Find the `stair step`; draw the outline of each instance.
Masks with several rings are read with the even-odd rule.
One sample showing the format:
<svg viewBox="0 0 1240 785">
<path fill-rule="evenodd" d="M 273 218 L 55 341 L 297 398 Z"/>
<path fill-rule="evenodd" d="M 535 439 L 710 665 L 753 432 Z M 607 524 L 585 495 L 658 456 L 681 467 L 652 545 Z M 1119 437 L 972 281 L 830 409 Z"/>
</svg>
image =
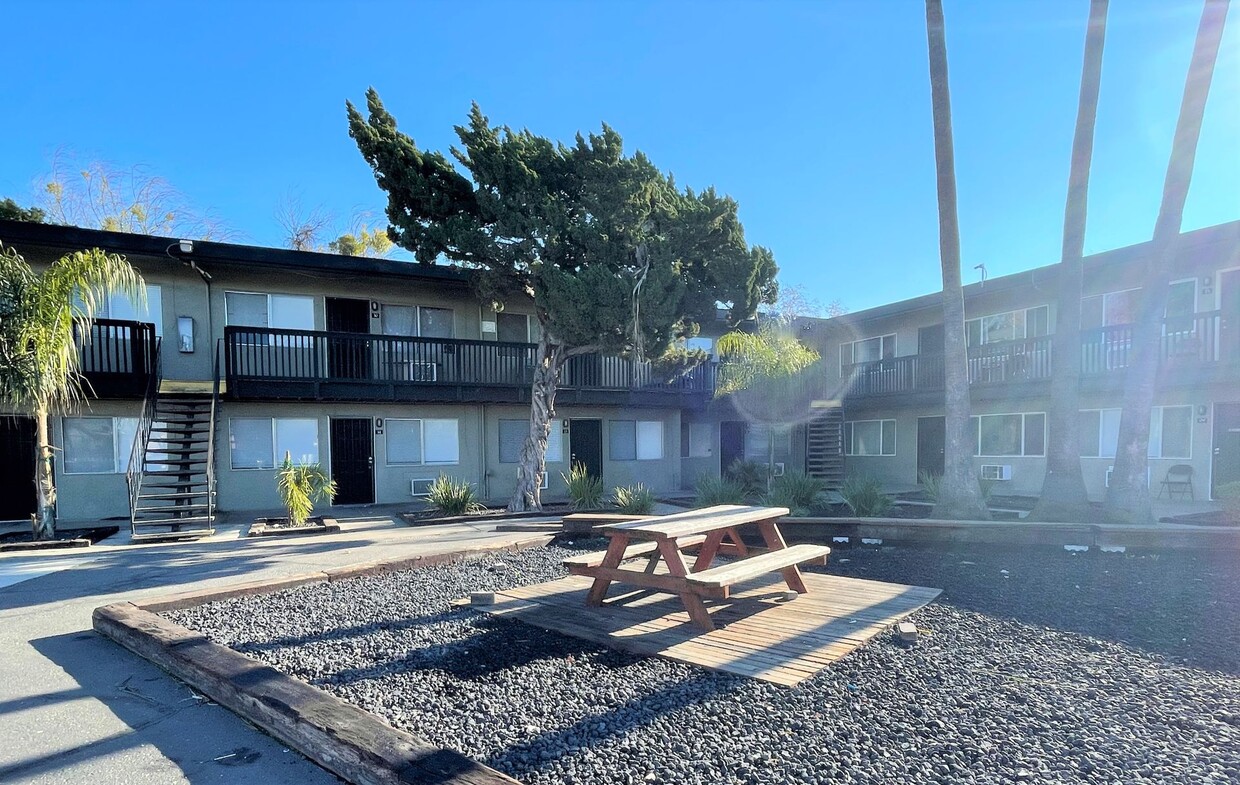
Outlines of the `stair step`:
<svg viewBox="0 0 1240 785">
<path fill-rule="evenodd" d="M 142 493 L 137 497 L 141 499 L 166 500 L 186 498 L 185 499 L 198 497 L 209 496 L 210 492 L 204 488 L 203 490 L 191 491 L 159 492 L 148 494 Z"/>
<path fill-rule="evenodd" d="M 198 474 L 205 474 L 205 471 L 183 470 L 159 470 L 147 471 L 143 470 L 143 476 L 184 476 Z"/>
<path fill-rule="evenodd" d="M 209 511 L 209 505 L 205 504 L 200 504 L 173 506 L 151 507 L 140 507 L 134 511 L 135 516 L 144 516 L 155 515 L 162 519 L 168 519 L 184 512 L 190 518 L 203 516 Z"/>
<path fill-rule="evenodd" d="M 200 448 L 196 447 L 186 448 L 153 448 L 148 446 L 145 453 L 148 457 L 153 453 L 172 455 L 186 455 L 209 452 L 208 448 Z"/>
</svg>

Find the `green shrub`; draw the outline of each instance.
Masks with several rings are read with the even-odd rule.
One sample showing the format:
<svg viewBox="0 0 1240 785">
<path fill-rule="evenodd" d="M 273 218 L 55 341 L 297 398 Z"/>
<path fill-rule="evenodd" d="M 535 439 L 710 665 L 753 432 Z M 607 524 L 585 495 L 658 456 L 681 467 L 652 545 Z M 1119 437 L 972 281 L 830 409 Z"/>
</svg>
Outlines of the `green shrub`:
<svg viewBox="0 0 1240 785">
<path fill-rule="evenodd" d="M 768 467 L 760 463 L 736 459 L 725 472 L 725 477 L 741 486 L 744 500 L 756 500 L 767 491 Z"/>
<path fill-rule="evenodd" d="M 881 517 L 889 513 L 893 506 L 893 501 L 882 489 L 881 484 L 874 478 L 850 478 L 843 483 L 840 493 L 845 503 L 856 517 Z"/>
<path fill-rule="evenodd" d="M 428 486 L 427 500 L 432 507 L 442 515 L 466 515 L 484 511 L 485 507 L 478 501 L 473 485 L 464 480 L 457 480 L 442 474 Z"/>
<path fill-rule="evenodd" d="M 315 502 L 334 499 L 337 486 L 319 464 L 293 464 L 290 453 L 286 451 L 283 461 L 277 472 L 277 486 L 283 505 L 287 511 L 290 524 L 294 526 L 302 526 L 312 513 Z"/>
<path fill-rule="evenodd" d="M 1215 496 L 1222 504 L 1224 512 L 1231 518 L 1232 522 L 1240 524 L 1240 481 L 1233 481 L 1219 486 L 1216 491 Z"/>
<path fill-rule="evenodd" d="M 622 513 L 632 515 L 644 515 L 649 514 L 653 511 L 655 499 L 654 493 L 641 482 L 635 485 L 616 487 L 613 492 L 612 502 Z"/>
<path fill-rule="evenodd" d="M 696 506 L 701 507 L 729 504 L 744 504 L 746 500 L 745 488 L 737 482 L 726 477 L 715 477 L 708 475 L 703 475 L 698 481 L 696 488 Z"/>
<path fill-rule="evenodd" d="M 942 474 L 935 473 L 923 470 L 919 472 L 918 476 L 919 482 L 927 496 L 932 503 L 937 503 L 940 497 L 943 479 Z"/>
<path fill-rule="evenodd" d="M 595 510 L 603 507 L 604 488 L 601 479 L 590 476 L 585 465 L 581 463 L 574 463 L 567 475 L 560 473 L 566 484 L 573 509 L 578 510 Z"/>
<path fill-rule="evenodd" d="M 825 484 L 820 480 L 800 472 L 793 472 L 772 479 L 771 489 L 763 498 L 763 502 L 769 506 L 788 507 L 791 517 L 803 517 L 809 514 L 811 509 L 816 505 L 825 489 Z"/>
</svg>

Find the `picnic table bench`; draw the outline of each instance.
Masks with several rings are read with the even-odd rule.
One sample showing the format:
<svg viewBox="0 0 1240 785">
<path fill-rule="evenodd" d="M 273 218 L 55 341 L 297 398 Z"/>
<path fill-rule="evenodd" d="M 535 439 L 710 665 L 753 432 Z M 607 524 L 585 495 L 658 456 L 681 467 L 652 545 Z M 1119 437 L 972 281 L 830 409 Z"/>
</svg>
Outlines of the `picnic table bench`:
<svg viewBox="0 0 1240 785">
<path fill-rule="evenodd" d="M 830 547 L 804 544 L 787 546 L 776 522 L 789 512 L 787 508 L 723 505 L 675 514 L 598 526 L 598 530 L 610 538 L 607 550 L 566 559 L 563 564 L 571 573 L 594 578 L 586 600 L 589 606 L 601 606 L 613 581 L 680 595 L 692 622 L 705 629 L 715 629 L 702 598 L 728 599 L 732 586 L 778 571 L 791 591 L 807 593 L 798 565 L 815 562 L 825 564 L 830 552 Z M 739 534 L 739 527 L 756 524 L 767 549 L 765 553 L 753 556 Z M 641 570 L 622 566 L 624 561 L 647 556 L 647 563 Z M 738 561 L 711 567 L 717 555 L 735 555 L 741 557 Z M 693 547 L 700 548 L 691 566 L 685 562 L 683 551 Z M 655 572 L 660 560 L 666 565 L 667 574 Z"/>
</svg>

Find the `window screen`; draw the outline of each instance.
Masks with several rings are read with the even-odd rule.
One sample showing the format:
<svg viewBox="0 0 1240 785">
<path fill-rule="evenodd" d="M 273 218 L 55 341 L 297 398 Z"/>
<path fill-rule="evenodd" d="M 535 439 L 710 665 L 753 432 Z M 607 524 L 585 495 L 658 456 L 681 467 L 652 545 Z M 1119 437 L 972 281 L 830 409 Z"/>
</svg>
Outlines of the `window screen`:
<svg viewBox="0 0 1240 785">
<path fill-rule="evenodd" d="M 424 337 L 441 338 L 452 338 L 454 334 L 454 326 L 453 311 L 449 309 L 421 307 L 419 311 L 420 327 L 420 335 Z"/>
<path fill-rule="evenodd" d="M 1085 457 L 1096 457 L 1100 456 L 1101 412 L 1097 410 L 1085 410 L 1078 413 L 1078 429 L 1080 444 L 1080 456 Z"/>
<path fill-rule="evenodd" d="M 231 469 L 273 469 L 272 419 L 268 418 L 233 418 L 230 422 L 230 439 Z"/>
<path fill-rule="evenodd" d="M 306 296 L 271 295 L 269 304 L 270 310 L 270 326 L 275 328 L 307 330 L 314 330 L 313 298 Z"/>
<path fill-rule="evenodd" d="M 275 419 L 275 441 L 277 462 L 282 462 L 287 452 L 295 464 L 308 464 L 319 463 L 318 434 L 318 420 L 309 418 L 287 419 Z"/>
<path fill-rule="evenodd" d="M 267 295 L 230 292 L 225 293 L 227 324 L 235 326 L 268 327 Z"/>
<path fill-rule="evenodd" d="M 425 419 L 423 423 L 423 447 L 425 463 L 432 464 L 454 464 L 459 462 L 459 434 L 458 421 L 454 419 Z"/>
<path fill-rule="evenodd" d="M 528 433 L 530 423 L 526 420 L 502 419 L 499 423 L 499 459 L 501 463 L 518 463 L 520 449 Z"/>
<path fill-rule="evenodd" d="M 497 326 L 497 340 L 501 342 L 513 342 L 524 343 L 529 341 L 528 317 L 524 314 L 520 314 L 504 312 L 500 312 L 496 314 Z"/>
<path fill-rule="evenodd" d="M 95 417 L 81 417 L 79 418 L 65 418 L 62 422 L 64 441 L 64 451 L 63 462 L 65 472 L 70 474 L 111 473 L 115 468 L 115 450 L 113 438 L 113 418 Z"/>
<path fill-rule="evenodd" d="M 411 337 L 416 335 L 416 308 L 413 306 L 383 305 L 381 315 L 381 328 L 384 335 Z"/>
<path fill-rule="evenodd" d="M 659 421 L 639 421 L 636 426 L 636 459 L 641 460 L 657 460 L 663 458 L 663 423 Z"/>
<path fill-rule="evenodd" d="M 609 458 L 614 461 L 631 461 L 636 459 L 637 455 L 636 430 L 636 421 L 612 420 L 609 424 Z"/>
<path fill-rule="evenodd" d="M 386 433 L 387 463 L 391 465 L 412 464 L 422 464 L 422 421 L 415 419 L 389 419 L 385 421 Z"/>
</svg>

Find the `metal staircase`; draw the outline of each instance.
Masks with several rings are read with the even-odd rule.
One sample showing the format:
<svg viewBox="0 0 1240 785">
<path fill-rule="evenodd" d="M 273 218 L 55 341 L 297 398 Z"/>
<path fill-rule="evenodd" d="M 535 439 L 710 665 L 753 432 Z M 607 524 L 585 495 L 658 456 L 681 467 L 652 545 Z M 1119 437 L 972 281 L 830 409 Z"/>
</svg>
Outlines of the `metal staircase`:
<svg viewBox="0 0 1240 785">
<path fill-rule="evenodd" d="M 148 391 L 128 474 L 133 540 L 197 538 L 212 535 L 215 514 L 214 435 L 218 396 L 218 379 L 210 393 L 182 393 L 160 392 L 157 382 Z"/>
<path fill-rule="evenodd" d="M 806 430 L 806 474 L 824 481 L 828 490 L 838 490 L 844 481 L 843 420 L 842 407 L 836 405 L 822 408 L 815 408 L 813 416 L 808 423 Z"/>
</svg>

